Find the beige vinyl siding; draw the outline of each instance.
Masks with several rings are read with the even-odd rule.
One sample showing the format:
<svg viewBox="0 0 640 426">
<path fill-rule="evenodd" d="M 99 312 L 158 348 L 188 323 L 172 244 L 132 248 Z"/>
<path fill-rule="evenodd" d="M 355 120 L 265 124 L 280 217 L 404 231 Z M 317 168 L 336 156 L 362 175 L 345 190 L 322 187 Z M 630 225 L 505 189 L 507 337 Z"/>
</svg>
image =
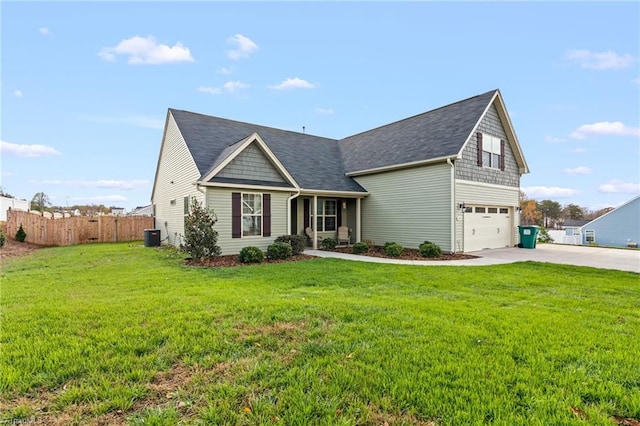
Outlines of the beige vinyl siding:
<svg viewBox="0 0 640 426">
<path fill-rule="evenodd" d="M 499 207 L 510 207 L 509 213 L 513 219 L 512 224 L 511 245 L 516 245 L 519 239 L 518 235 L 519 215 L 515 210 L 519 203 L 519 188 L 507 186 L 491 185 L 456 179 L 455 182 L 455 190 L 456 206 L 461 203 L 468 205 L 483 205 Z M 462 251 L 464 231 L 463 214 L 460 209 L 456 209 L 456 251 Z"/>
<path fill-rule="evenodd" d="M 416 248 L 426 240 L 436 243 L 445 251 L 451 251 L 451 166 L 445 163 L 419 167 L 356 177 L 355 180 L 371 194 L 362 200 L 362 239 L 372 240 L 377 245 L 382 245 L 386 242 L 396 242 L 408 248 Z"/>
<path fill-rule="evenodd" d="M 286 182 L 285 180 L 275 167 L 258 146 L 255 142 L 248 146 L 221 171 L 217 175 L 217 177 L 244 179 L 272 182 Z"/>
<path fill-rule="evenodd" d="M 218 220 L 214 227 L 218 232 L 218 245 L 221 247 L 223 255 L 238 254 L 243 247 L 250 246 L 256 246 L 266 251 L 268 245 L 272 244 L 278 236 L 288 234 L 287 230 L 287 200 L 289 196 L 288 192 L 250 190 L 244 192 L 255 193 L 267 193 L 271 194 L 271 237 L 254 237 L 232 238 L 232 213 L 231 194 L 234 192 L 243 192 L 241 189 L 231 189 L 207 187 L 207 206 L 214 210 Z"/>
<path fill-rule="evenodd" d="M 169 244 L 180 246 L 180 236 L 184 234 L 184 196 L 196 196 L 199 201 L 203 201 L 203 194 L 196 190 L 194 183 L 200 176 L 199 172 L 173 117 L 169 113 L 166 132 L 162 144 L 154 192 L 152 196 L 152 201 L 155 206 L 156 218 L 156 228 L 161 229 L 161 239 Z M 171 201 L 175 200 L 174 206 Z"/>
</svg>

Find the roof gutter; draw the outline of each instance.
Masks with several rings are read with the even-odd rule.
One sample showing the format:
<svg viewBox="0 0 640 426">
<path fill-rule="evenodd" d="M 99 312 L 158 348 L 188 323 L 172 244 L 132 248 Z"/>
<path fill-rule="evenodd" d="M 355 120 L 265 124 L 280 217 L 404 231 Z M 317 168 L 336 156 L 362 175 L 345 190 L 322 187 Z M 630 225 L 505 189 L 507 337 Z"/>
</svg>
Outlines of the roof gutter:
<svg viewBox="0 0 640 426">
<path fill-rule="evenodd" d="M 385 166 L 369 169 L 362 170 L 346 173 L 346 176 L 351 177 L 384 172 L 409 168 L 430 164 L 447 161 L 458 158 L 458 154 L 453 155 L 444 156 L 426 160 L 417 161 L 394 165 L 389 166 Z"/>
<path fill-rule="evenodd" d="M 299 189 L 298 188 L 297 193 L 293 193 L 287 200 L 287 233 L 291 235 L 291 201 L 296 198 L 300 196 L 301 190 Z"/>
</svg>

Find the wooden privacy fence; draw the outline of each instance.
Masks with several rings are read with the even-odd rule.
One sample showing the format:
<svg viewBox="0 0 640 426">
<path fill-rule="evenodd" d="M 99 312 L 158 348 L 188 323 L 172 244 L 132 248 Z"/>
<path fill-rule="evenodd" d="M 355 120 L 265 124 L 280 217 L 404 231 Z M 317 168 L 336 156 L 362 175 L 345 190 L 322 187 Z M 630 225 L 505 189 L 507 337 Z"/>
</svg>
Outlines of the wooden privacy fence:
<svg viewBox="0 0 640 426">
<path fill-rule="evenodd" d="M 144 239 L 144 230 L 153 228 L 154 222 L 153 218 L 148 216 L 97 216 L 91 217 L 79 216 L 60 218 L 50 218 L 31 212 L 8 210 L 6 227 L 8 236 L 13 239 L 21 224 L 26 234 L 26 242 L 48 246 L 62 246 L 89 243 L 135 241 Z"/>
</svg>

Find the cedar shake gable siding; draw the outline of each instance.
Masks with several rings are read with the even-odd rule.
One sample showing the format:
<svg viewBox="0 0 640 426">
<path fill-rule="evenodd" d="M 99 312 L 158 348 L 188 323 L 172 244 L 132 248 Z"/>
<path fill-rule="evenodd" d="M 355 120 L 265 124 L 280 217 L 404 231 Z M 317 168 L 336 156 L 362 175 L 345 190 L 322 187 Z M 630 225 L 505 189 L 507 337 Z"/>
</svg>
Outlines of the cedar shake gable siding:
<svg viewBox="0 0 640 426">
<path fill-rule="evenodd" d="M 518 165 L 514 154 L 498 114 L 495 106 L 491 105 L 477 128 L 477 132 L 494 136 L 505 141 L 504 148 L 504 171 L 495 168 L 483 167 L 478 165 L 478 152 L 479 152 L 476 132 L 470 135 L 466 145 L 462 152 L 462 159 L 455 161 L 455 178 L 463 180 L 508 186 L 513 187 L 519 187 L 520 183 L 520 174 Z"/>
</svg>

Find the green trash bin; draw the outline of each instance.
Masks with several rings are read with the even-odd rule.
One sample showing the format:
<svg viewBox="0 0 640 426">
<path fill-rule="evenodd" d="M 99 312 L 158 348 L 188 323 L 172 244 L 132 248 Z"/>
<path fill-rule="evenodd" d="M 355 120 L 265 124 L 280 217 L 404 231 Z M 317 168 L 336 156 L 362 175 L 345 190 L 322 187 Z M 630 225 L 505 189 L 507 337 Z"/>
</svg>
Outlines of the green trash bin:
<svg viewBox="0 0 640 426">
<path fill-rule="evenodd" d="M 535 249 L 536 245 L 537 237 L 540 227 L 536 225 L 531 225 L 529 226 L 519 226 L 520 244 L 521 248 Z"/>
</svg>

